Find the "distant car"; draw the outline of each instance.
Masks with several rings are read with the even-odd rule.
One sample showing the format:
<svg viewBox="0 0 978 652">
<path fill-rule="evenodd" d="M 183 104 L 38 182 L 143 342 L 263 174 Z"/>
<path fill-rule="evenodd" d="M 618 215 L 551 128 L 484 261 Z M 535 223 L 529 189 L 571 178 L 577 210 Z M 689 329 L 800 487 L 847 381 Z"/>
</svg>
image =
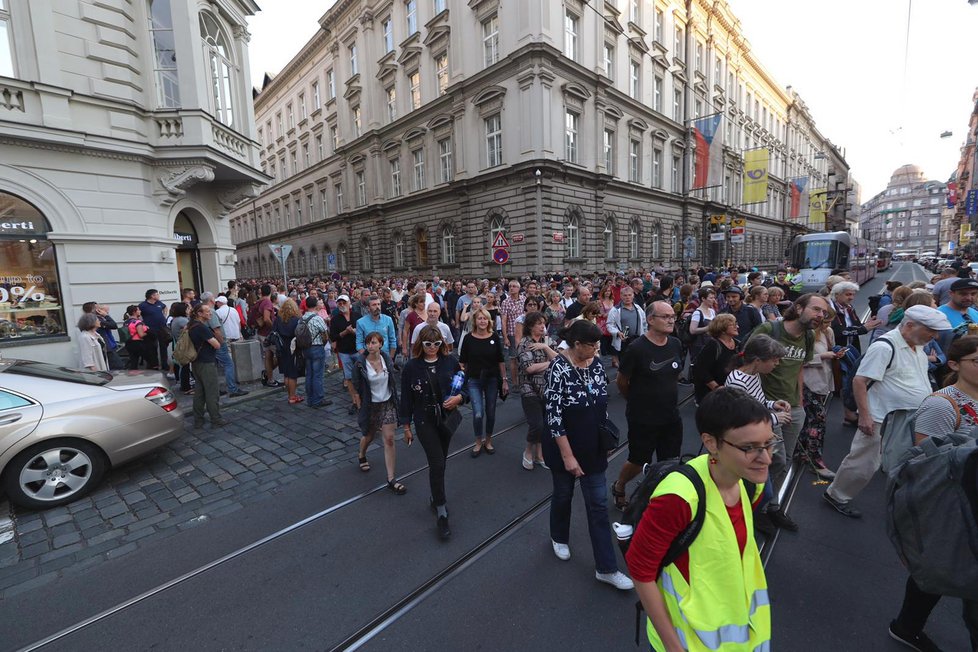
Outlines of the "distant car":
<svg viewBox="0 0 978 652">
<path fill-rule="evenodd" d="M 33 509 L 43 509 L 65 504 L 83 496 L 97 485 L 108 469 L 144 454 L 179 437 L 183 431 L 183 414 L 160 372 L 123 371 L 113 374 L 78 370 L 30 360 L 2 359 L 0 363 L 0 484 L 11 503 Z"/>
</svg>

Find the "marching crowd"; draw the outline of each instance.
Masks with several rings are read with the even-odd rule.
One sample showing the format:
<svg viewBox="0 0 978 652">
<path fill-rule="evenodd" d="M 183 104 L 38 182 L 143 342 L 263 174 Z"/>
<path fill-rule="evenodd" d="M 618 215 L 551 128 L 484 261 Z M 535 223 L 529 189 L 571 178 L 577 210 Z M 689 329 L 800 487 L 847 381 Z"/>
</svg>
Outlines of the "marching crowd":
<svg viewBox="0 0 978 652">
<path fill-rule="evenodd" d="M 316 408 L 343 400 L 361 428 L 358 469 L 369 473 L 368 446 L 381 435 L 389 491 L 402 496 L 408 488 L 397 479 L 395 433 L 401 427 L 406 445 L 418 438 L 429 464 L 430 503 L 441 539 L 451 537 L 444 477 L 450 441 L 461 425 L 460 404 L 472 405 L 473 457 L 492 454 L 497 403 L 517 391 L 527 422 L 523 469 L 549 469 L 553 482 L 549 529 L 556 558 L 569 559 L 571 502 L 576 483 L 583 495 L 597 579 L 623 590 L 636 588 L 648 617 L 647 633 L 653 650 L 752 650 L 769 648 L 771 609 L 756 539 L 780 529 L 799 530 L 777 498 L 793 458 L 829 483 L 823 499 L 843 516 L 860 518 L 854 502 L 881 465 L 888 470 L 925 438 L 953 433 L 972 437 L 978 422 L 978 284 L 961 264 L 929 284 L 888 282 L 869 319 L 862 321 L 852 305 L 859 288 L 837 269 L 820 292 L 804 294 L 789 268 L 768 276 L 756 270 L 695 268 L 685 275 L 643 270 L 620 274 L 488 280 L 308 278 L 277 285 L 269 280 L 231 281 L 221 294 L 185 290 L 181 301 L 165 307 L 154 289 L 127 310 L 121 329 L 102 304 L 84 304 L 81 366 L 96 370 L 142 367 L 171 372 L 181 391 L 194 394 L 194 426 L 221 425 L 219 367 L 231 397 L 248 393 L 237 386 L 228 342 L 257 337 L 264 355 L 263 385 L 285 388 L 289 405 Z M 692 385 L 702 452 L 640 497 L 644 510 L 627 547 L 628 577 L 618 566 L 608 507 L 609 492 L 615 508 L 625 512 L 644 465 L 680 458 L 683 438 L 679 393 L 683 384 Z M 919 585 L 911 573 L 900 613 L 890 624 L 889 635 L 915 650 L 937 650 L 922 629 L 942 593 Z M 837 392 L 845 408 L 842 426 L 853 431 L 851 451 L 833 472 L 822 458 L 829 397 Z M 610 485 L 605 477 L 609 451 L 618 446 L 618 429 L 608 417 L 609 367 L 617 367 L 616 389 L 626 401 L 628 459 Z M 978 595 L 964 596 L 964 619 L 974 647 L 978 645 Z M 341 369 L 345 395 L 326 398 L 323 378 L 328 368 Z M 886 434 L 903 426 L 913 431 L 910 441 Z M 300 376 L 305 376 L 305 395 L 296 390 Z M 864 334 L 872 341 L 864 352 L 859 341 Z"/>
</svg>

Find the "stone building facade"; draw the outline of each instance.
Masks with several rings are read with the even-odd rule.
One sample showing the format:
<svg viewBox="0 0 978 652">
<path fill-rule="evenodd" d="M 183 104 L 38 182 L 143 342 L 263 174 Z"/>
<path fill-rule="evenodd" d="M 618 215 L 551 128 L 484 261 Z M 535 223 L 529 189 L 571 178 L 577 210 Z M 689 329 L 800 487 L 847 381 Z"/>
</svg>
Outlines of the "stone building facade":
<svg viewBox="0 0 978 652">
<path fill-rule="evenodd" d="M 893 174 L 886 188 L 862 205 L 860 212 L 860 223 L 864 236 L 876 242 L 878 246 L 890 250 L 893 254 L 903 253 L 916 254 L 939 251 L 940 230 L 943 206 L 945 202 L 946 184 L 935 180 L 927 180 L 923 171 L 916 165 L 908 164 L 900 167 Z"/>
<path fill-rule="evenodd" d="M 0 103 L 0 345 L 2 354 L 77 366 L 76 323 L 84 301 L 108 303 L 119 322 L 127 305 L 141 302 L 147 289 L 157 288 L 165 302 L 178 300 L 180 288 L 215 289 L 234 276 L 235 255 L 227 217 L 231 209 L 268 180 L 259 170 L 250 98 L 246 19 L 259 9 L 251 0 L 223 0 L 206 3 L 183 0 L 87 0 L 51 2 L 1 0 L 0 11 Z"/>
<path fill-rule="evenodd" d="M 494 275 L 491 245 L 501 233 L 510 243 L 507 272 L 582 271 L 732 260 L 770 266 L 781 260 L 790 237 L 809 228 L 805 217 L 788 221 L 788 180 L 808 176 L 813 187 L 825 187 L 829 176 L 824 151 L 828 145 L 797 92 L 778 86 L 755 58 L 737 20 L 724 0 L 580 2 L 469 0 L 339 0 L 320 20 L 321 29 L 277 76 L 268 75 L 254 102 L 263 169 L 274 180 L 257 198 L 236 208 L 231 219 L 240 277 L 279 275 L 267 245 L 280 242 L 294 246 L 287 268 L 292 275 L 332 272 L 368 275 L 419 273 Z M 688 192 L 693 147 L 689 121 L 719 112 L 724 115 L 715 145 L 723 147 L 724 173 L 717 187 Z M 771 181 L 766 203 L 741 206 L 742 151 L 756 146 L 769 148 Z M 707 217 L 717 214 L 748 219 L 745 242 L 708 246 Z"/>
</svg>

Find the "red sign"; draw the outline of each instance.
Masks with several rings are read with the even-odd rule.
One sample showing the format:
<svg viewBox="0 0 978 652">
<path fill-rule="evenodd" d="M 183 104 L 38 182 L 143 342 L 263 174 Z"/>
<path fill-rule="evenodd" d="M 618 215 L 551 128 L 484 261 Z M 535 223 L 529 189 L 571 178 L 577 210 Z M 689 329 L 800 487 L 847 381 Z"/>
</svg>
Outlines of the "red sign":
<svg viewBox="0 0 978 652">
<path fill-rule="evenodd" d="M 501 265 L 505 264 L 509 258 L 509 254 L 507 250 L 503 248 L 496 248 L 493 253 L 492 257 L 494 262 Z"/>
<path fill-rule="evenodd" d="M 564 234 L 559 232 L 555 232 L 552 234 L 553 240 L 553 241 L 557 243 L 561 243 L 564 242 Z"/>
<path fill-rule="evenodd" d="M 512 242 L 515 243 L 522 243 L 524 240 L 524 234 L 520 233 L 516 233 L 518 234 L 513 234 L 512 238 Z"/>
<path fill-rule="evenodd" d="M 504 248 L 509 248 L 510 244 L 509 243 L 501 231 L 496 234 L 496 235 L 491 247 L 495 249 Z"/>
</svg>

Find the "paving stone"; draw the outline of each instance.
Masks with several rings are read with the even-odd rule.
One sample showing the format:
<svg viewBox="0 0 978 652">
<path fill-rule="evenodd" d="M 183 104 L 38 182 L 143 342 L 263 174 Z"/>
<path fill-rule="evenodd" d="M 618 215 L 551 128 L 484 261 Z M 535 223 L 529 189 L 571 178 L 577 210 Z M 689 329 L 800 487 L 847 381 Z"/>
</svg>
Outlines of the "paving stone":
<svg viewBox="0 0 978 652">
<path fill-rule="evenodd" d="M 81 534 L 78 532 L 73 532 L 53 537 L 53 548 L 57 549 L 64 548 L 64 547 L 77 542 L 81 540 Z"/>
<path fill-rule="evenodd" d="M 112 527 L 115 528 L 121 527 L 127 525 L 136 521 L 135 516 L 131 513 L 124 513 L 109 520 Z"/>
<path fill-rule="evenodd" d="M 72 521 L 72 516 L 66 512 L 48 514 L 47 511 L 44 516 L 44 520 L 47 527 L 52 527 Z"/>
<path fill-rule="evenodd" d="M 22 534 L 18 532 L 17 539 L 21 549 L 43 541 L 47 541 L 49 537 L 47 530 L 35 530 Z"/>
<path fill-rule="evenodd" d="M 107 519 L 110 519 L 125 513 L 128 511 L 128 506 L 121 501 L 105 507 L 99 510 L 102 516 Z"/>
<path fill-rule="evenodd" d="M 33 565 L 20 569 L 16 572 L 0 576 L 0 590 L 5 598 L 9 596 L 9 587 L 18 586 L 22 586 L 26 583 L 32 580 L 38 576 L 39 571 L 37 566 Z"/>
<path fill-rule="evenodd" d="M 43 554 L 38 557 L 38 561 L 42 564 L 53 559 L 57 559 L 74 553 L 83 548 L 83 543 L 78 542 Z"/>
<path fill-rule="evenodd" d="M 120 537 L 126 533 L 122 530 L 117 529 L 99 534 L 87 539 L 89 547 L 98 545 Z"/>
<path fill-rule="evenodd" d="M 38 530 L 44 527 L 43 521 L 39 518 L 30 520 L 26 520 L 18 517 L 15 524 L 16 526 L 16 531 L 20 534 L 24 534 Z"/>
<path fill-rule="evenodd" d="M 137 543 L 133 542 L 129 542 L 119 547 L 109 551 L 106 554 L 106 558 L 109 559 L 117 558 L 129 553 L 137 549 Z"/>
<path fill-rule="evenodd" d="M 27 559 L 34 558 L 46 553 L 51 549 L 51 543 L 46 539 L 42 541 L 26 547 L 21 547 L 21 559 Z"/>
<path fill-rule="evenodd" d="M 68 534 L 74 533 L 78 531 L 77 524 L 70 522 L 50 528 L 49 527 L 48 534 L 49 537 L 56 538 Z"/>
</svg>

